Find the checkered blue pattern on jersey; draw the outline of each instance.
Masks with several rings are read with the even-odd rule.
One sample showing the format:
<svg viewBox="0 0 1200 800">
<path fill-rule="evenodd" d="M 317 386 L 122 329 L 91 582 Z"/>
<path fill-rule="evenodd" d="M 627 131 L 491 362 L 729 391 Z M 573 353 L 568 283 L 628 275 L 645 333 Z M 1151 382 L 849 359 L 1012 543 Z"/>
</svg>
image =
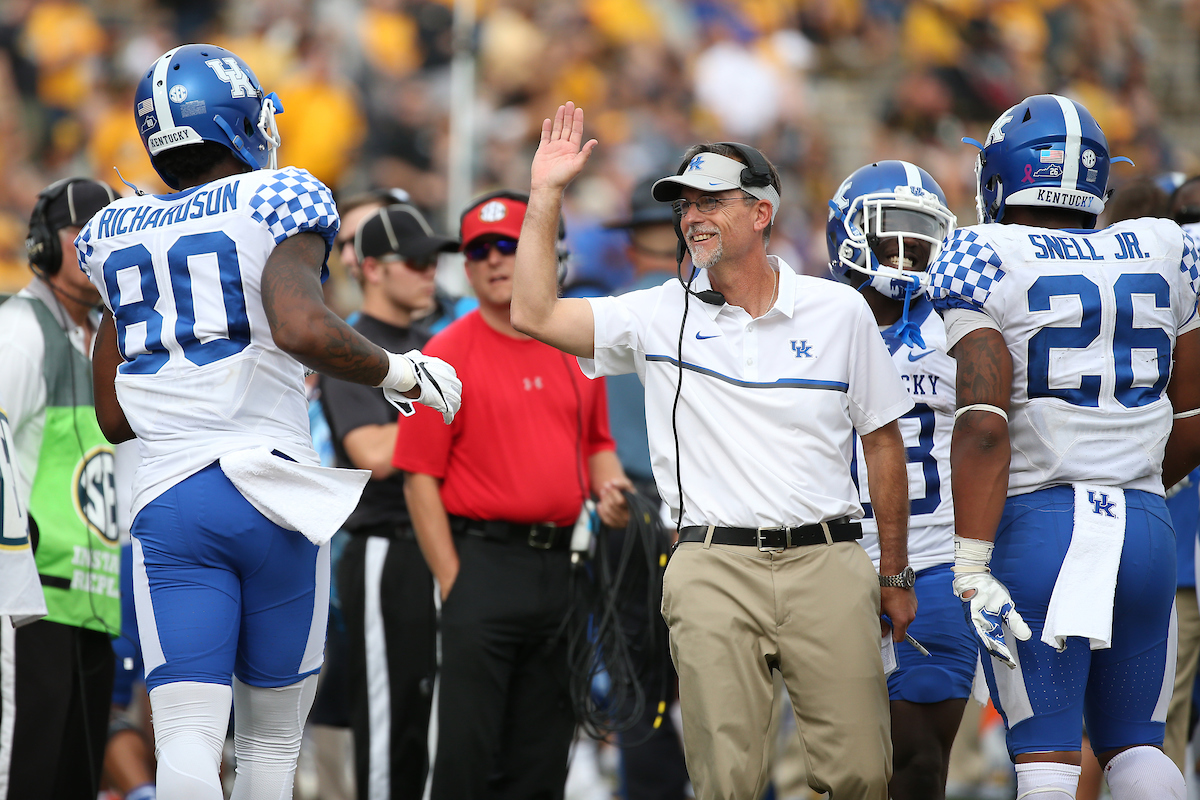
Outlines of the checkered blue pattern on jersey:
<svg viewBox="0 0 1200 800">
<path fill-rule="evenodd" d="M 1183 233 L 1183 250 L 1180 268 L 1182 272 L 1187 274 L 1190 282 L 1195 290 L 1200 294 L 1200 247 L 1193 236 L 1186 229 Z"/>
<path fill-rule="evenodd" d="M 967 228 L 959 228 L 946 243 L 929 271 L 931 276 L 929 293 L 935 307 L 940 310 L 953 307 L 981 310 L 989 295 L 993 285 L 1004 277 L 1005 273 L 1001 266 L 1001 260 L 995 250 L 975 232 Z"/>
<path fill-rule="evenodd" d="M 285 167 L 266 179 L 250 200 L 254 220 L 266 223 L 277 245 L 297 233 L 310 231 L 321 234 L 330 249 L 340 224 L 338 212 L 329 189 L 307 171 L 294 167 Z"/>
<path fill-rule="evenodd" d="M 77 252 L 77 256 L 80 266 L 85 272 L 89 272 L 88 264 L 88 260 L 94 253 L 95 247 L 89 243 L 92 236 L 92 220 L 89 221 L 81 232 L 73 242 Z"/>
</svg>

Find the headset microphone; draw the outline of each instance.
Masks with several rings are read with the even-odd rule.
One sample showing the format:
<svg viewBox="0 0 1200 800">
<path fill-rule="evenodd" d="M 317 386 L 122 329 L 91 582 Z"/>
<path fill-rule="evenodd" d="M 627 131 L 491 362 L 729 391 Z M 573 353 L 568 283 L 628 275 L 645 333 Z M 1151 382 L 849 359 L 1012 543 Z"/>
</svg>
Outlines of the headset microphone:
<svg viewBox="0 0 1200 800">
<path fill-rule="evenodd" d="M 682 227 L 681 216 L 676 213 L 674 223 L 675 231 L 677 235 L 677 251 L 676 255 L 677 267 L 677 277 L 687 293 L 709 305 L 722 306 L 726 304 L 726 300 L 723 294 L 718 291 L 710 289 L 699 292 L 692 291 L 691 284 L 696 269 L 692 267 L 692 276 L 686 282 L 682 276 L 682 262 L 687 251 Z"/>
<path fill-rule="evenodd" d="M 708 305 L 722 306 L 726 304 L 726 300 L 724 295 L 718 291 L 710 289 L 699 292 L 694 292 L 689 289 L 690 294 Z"/>
</svg>

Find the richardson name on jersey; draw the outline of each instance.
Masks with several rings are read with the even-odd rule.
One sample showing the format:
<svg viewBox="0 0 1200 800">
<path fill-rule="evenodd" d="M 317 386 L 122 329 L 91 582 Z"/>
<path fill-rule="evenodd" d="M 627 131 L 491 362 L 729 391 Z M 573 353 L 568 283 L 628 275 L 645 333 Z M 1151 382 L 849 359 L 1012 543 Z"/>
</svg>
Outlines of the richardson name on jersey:
<svg viewBox="0 0 1200 800">
<path fill-rule="evenodd" d="M 147 204 L 114 209 L 110 207 L 102 211 L 96 226 L 96 240 L 174 224 L 185 220 L 221 214 L 237 209 L 239 180 L 208 190 L 201 190 L 187 198 L 176 201 L 165 207 L 157 207 Z"/>
</svg>

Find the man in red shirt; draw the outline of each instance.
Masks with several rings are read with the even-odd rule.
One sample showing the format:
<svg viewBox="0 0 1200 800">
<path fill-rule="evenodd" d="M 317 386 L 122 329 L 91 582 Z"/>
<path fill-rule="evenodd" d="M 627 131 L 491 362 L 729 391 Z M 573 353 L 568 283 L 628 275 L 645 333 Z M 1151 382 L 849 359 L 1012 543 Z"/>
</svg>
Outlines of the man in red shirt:
<svg viewBox="0 0 1200 800">
<path fill-rule="evenodd" d="M 610 435 L 604 383 L 586 379 L 575 359 L 512 329 L 509 313 L 516 248 L 528 197 L 503 191 L 476 199 L 461 216 L 461 235 L 468 279 L 479 300 L 479 309 L 459 319 L 429 341 L 423 352 L 451 360 L 467 388 L 462 409 L 451 425 L 421 410 L 400 421 L 393 464 L 406 473 L 405 494 L 418 542 L 434 576 L 441 605 L 440 662 L 431 721 L 432 800 L 493 796 L 563 798 L 574 720 L 569 693 L 564 621 L 569 602 L 571 532 L 586 498 L 597 495 L 603 522 L 623 527 L 628 517 L 621 489 L 629 488 Z"/>
</svg>

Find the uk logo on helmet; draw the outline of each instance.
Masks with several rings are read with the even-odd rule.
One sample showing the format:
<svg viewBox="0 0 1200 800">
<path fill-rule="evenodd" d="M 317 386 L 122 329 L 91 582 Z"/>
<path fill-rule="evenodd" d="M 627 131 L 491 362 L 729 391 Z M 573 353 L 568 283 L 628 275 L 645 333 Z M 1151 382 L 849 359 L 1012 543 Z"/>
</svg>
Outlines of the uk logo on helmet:
<svg viewBox="0 0 1200 800">
<path fill-rule="evenodd" d="M 218 79 L 230 85 L 232 98 L 255 97 L 257 93 L 253 84 L 247 75 L 243 72 L 235 59 L 230 57 L 226 57 L 222 59 L 212 59 L 205 61 L 206 65 L 211 68 Z"/>
</svg>

